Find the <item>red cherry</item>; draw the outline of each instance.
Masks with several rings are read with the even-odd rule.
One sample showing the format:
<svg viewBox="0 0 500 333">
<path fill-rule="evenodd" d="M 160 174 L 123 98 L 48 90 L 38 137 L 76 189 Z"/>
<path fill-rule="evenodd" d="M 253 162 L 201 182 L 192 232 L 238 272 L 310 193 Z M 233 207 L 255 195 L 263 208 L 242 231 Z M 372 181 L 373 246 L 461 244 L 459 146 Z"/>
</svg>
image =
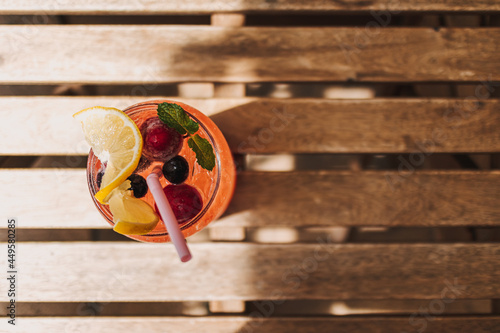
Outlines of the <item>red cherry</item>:
<svg viewBox="0 0 500 333">
<path fill-rule="evenodd" d="M 147 132 L 147 138 L 146 140 L 148 145 L 152 148 L 157 151 L 162 151 L 166 149 L 170 140 L 170 133 L 162 127 L 157 127 L 152 129 L 148 134 Z"/>
<path fill-rule="evenodd" d="M 154 117 L 147 120 L 144 124 L 141 129 L 144 144 L 143 149 L 143 156 L 150 160 L 158 160 L 163 161 L 168 160 L 177 155 L 181 150 L 183 142 L 183 138 L 178 132 L 164 124 L 159 118 Z"/>
<path fill-rule="evenodd" d="M 177 219 L 179 224 L 185 223 L 195 217 L 203 208 L 203 203 L 201 195 L 196 188 L 186 184 L 180 185 L 168 185 L 163 190 Z M 155 204 L 155 209 L 159 215 L 158 207 Z"/>
</svg>

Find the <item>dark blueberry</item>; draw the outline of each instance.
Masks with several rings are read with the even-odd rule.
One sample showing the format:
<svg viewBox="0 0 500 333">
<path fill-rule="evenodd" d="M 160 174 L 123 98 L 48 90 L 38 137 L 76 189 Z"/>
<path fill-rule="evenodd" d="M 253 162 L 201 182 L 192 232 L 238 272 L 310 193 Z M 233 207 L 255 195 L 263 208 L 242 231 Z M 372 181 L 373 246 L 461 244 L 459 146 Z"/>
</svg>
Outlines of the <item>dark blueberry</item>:
<svg viewBox="0 0 500 333">
<path fill-rule="evenodd" d="M 102 181 L 102 178 L 104 174 L 104 170 L 102 170 L 98 172 L 96 178 L 96 183 L 98 188 L 100 189 Z"/>
<path fill-rule="evenodd" d="M 148 190 L 148 188 L 146 180 L 141 176 L 136 174 L 133 174 L 127 178 L 131 183 L 131 188 L 136 198 L 140 198 L 145 196 Z"/>
<path fill-rule="evenodd" d="M 178 155 L 164 163 L 162 170 L 165 177 L 170 183 L 175 184 L 179 184 L 183 182 L 187 179 L 189 172 L 189 165 L 184 157 Z"/>
</svg>

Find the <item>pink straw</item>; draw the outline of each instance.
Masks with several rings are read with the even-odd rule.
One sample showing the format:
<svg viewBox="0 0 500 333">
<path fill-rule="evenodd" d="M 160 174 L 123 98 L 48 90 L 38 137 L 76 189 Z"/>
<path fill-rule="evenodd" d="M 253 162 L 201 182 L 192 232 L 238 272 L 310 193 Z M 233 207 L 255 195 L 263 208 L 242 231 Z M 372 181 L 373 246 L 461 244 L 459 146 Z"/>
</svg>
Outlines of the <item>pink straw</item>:
<svg viewBox="0 0 500 333">
<path fill-rule="evenodd" d="M 159 180 L 159 174 L 161 174 L 161 170 L 159 168 L 155 168 L 151 174 L 147 176 L 146 180 L 150 190 L 156 203 L 162 219 L 173 243 L 182 262 L 186 262 L 190 260 L 192 256 L 187 245 L 187 243 L 181 231 L 177 220 L 167 199 Z"/>
</svg>

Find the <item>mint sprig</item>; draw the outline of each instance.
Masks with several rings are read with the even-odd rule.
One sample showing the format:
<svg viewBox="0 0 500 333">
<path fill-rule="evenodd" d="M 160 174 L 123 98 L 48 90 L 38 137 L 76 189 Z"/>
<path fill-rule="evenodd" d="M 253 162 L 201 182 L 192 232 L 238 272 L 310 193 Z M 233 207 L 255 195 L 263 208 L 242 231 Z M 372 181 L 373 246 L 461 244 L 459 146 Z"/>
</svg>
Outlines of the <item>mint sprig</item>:
<svg viewBox="0 0 500 333">
<path fill-rule="evenodd" d="M 197 161 L 202 167 L 208 170 L 212 171 L 215 166 L 215 156 L 211 145 L 207 139 L 201 138 L 198 134 L 194 134 L 196 135 L 190 137 L 188 141 L 188 146 L 194 151 L 196 155 Z"/>
<path fill-rule="evenodd" d="M 163 122 L 168 126 L 176 130 L 179 134 L 184 135 L 187 133 L 192 134 L 196 133 L 198 131 L 199 127 L 198 123 L 191 119 L 181 106 L 177 104 L 171 103 L 162 103 L 158 105 L 157 111 L 159 119 Z"/>
<path fill-rule="evenodd" d="M 213 148 L 209 141 L 196 134 L 199 129 L 199 124 L 191 118 L 187 113 L 180 105 L 173 103 L 162 103 L 158 105 L 157 112 L 159 119 L 169 127 L 175 129 L 180 134 L 189 136 L 188 145 L 196 154 L 197 162 L 201 167 L 207 170 L 212 171 L 215 166 L 215 157 Z"/>
</svg>

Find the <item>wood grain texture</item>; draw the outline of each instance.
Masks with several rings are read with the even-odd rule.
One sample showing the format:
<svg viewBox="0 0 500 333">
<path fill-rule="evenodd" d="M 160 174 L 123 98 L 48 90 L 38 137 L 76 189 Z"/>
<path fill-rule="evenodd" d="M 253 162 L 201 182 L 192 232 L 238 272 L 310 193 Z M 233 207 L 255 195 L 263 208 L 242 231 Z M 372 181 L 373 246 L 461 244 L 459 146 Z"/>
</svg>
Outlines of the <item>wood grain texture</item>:
<svg viewBox="0 0 500 333">
<path fill-rule="evenodd" d="M 367 30 L 356 28 L 319 28 L 239 27 L 235 28 L 183 26 L 93 26 L 75 25 L 67 26 L 34 25 L 30 26 L 0 26 L 0 45 L 5 45 L 0 52 L 0 79 L 4 84 L 81 83 L 152 83 L 189 81 L 196 82 L 329 81 L 381 82 L 448 81 L 500 80 L 500 64 L 497 60 L 496 41 L 500 39 L 500 28 L 448 28 L 437 31 L 431 28 L 388 28 Z"/>
<path fill-rule="evenodd" d="M 500 194 L 499 178 L 500 172 L 452 172 L 454 171 L 408 173 L 406 168 L 402 168 L 403 172 L 326 172 L 247 172 L 239 175 L 235 194 L 224 219 L 228 225 L 264 226 L 276 224 L 289 225 L 376 226 L 437 226 L 496 225 L 500 224 L 500 209 L 498 205 Z"/>
<path fill-rule="evenodd" d="M 241 153 L 342 153 L 346 152 L 367 153 L 418 153 L 425 152 L 426 156 L 436 152 L 459 152 L 500 151 L 500 122 L 499 101 L 495 101 L 427 99 L 328 100 L 313 99 L 269 100 L 252 101 L 213 115 L 212 118 L 223 132 L 234 152 Z"/>
<path fill-rule="evenodd" d="M 388 172 L 314 171 L 300 172 L 242 172 L 238 175 L 236 191 L 227 212 L 214 226 L 238 227 L 247 226 L 424 226 L 500 226 L 500 207 L 497 202 L 500 195 L 500 171 L 422 171 L 402 176 L 396 171 Z M 19 217 L 19 228 L 110 228 L 94 207 L 87 188 L 85 170 L 77 169 L 34 169 L 30 170 L 4 169 L 0 171 L 0 182 L 7 196 L 0 202 L 1 213 Z"/>
<path fill-rule="evenodd" d="M 425 156 L 440 152 L 500 152 L 500 112 L 500 100 L 418 99 L 329 100 L 323 99 L 294 99 L 290 100 L 246 98 L 194 99 L 173 97 L 170 99 L 182 101 L 197 108 L 211 117 L 223 132 L 233 152 L 240 153 L 413 153 L 419 154 L 423 151 Z M 144 97 L 0 97 L 0 113 L 4 121 L 0 125 L 0 142 L 5 142 L 0 148 L 0 154 L 13 155 L 35 155 L 88 154 L 89 148 L 84 139 L 80 126 L 71 116 L 76 111 L 95 105 L 101 105 L 122 108 L 144 100 Z"/>
<path fill-rule="evenodd" d="M 220 14 L 216 13 L 218 14 L 212 14 L 211 17 L 211 26 L 232 27 L 240 27 L 245 25 L 245 15 L 241 14 Z"/>
<path fill-rule="evenodd" d="M 99 2 L 98 0 L 58 1 L 52 4 L 42 0 L 20 0 L 14 1 L 0 0 L 0 14 L 30 14 L 34 13 L 53 14 L 164 14 L 172 13 L 187 14 L 207 14 L 215 12 L 289 12 L 348 11 L 389 10 L 394 14 L 402 11 L 500 11 L 500 3 L 496 0 L 478 0 L 473 2 L 466 0 L 455 0 L 435 1 L 429 0 L 407 1 L 394 1 L 390 2 L 381 0 L 368 1 L 348 0 L 343 1 L 325 0 L 276 0 L 272 1 L 260 0 L 193 0 L 189 1 L 175 0 L 166 1 L 154 0 L 129 1 L 123 0 L 109 0 L 105 2 Z"/>
<path fill-rule="evenodd" d="M 4 183 L 10 194 L 3 197 L 0 203 L 1 218 L 18 217 L 18 228 L 67 228 L 71 229 L 86 228 L 111 228 L 100 214 L 94 205 L 86 181 L 86 171 L 81 169 L 69 169 L 58 168 L 54 169 L 0 169 L 0 183 Z"/>
<path fill-rule="evenodd" d="M 147 98 L 140 96 L 110 97 L 26 97 L 0 97 L 0 114 L 5 121 L 0 123 L 0 148 L 0 154 L 11 155 L 88 155 L 89 147 L 85 140 L 79 123 L 71 117 L 77 111 L 96 105 L 109 106 L 122 109 L 143 101 Z M 175 97 L 174 100 L 182 101 L 199 109 L 209 116 L 227 109 L 231 109 L 252 100 L 230 99 L 191 99 Z M 155 99 L 155 97 L 148 97 L 147 99 Z M 130 90 L 132 95 L 134 90 Z"/>
<path fill-rule="evenodd" d="M 30 293 L 19 293 L 17 302 L 88 301 L 156 301 L 251 300 L 265 299 L 281 301 L 288 299 L 430 299 L 454 298 L 465 299 L 488 299 L 500 297 L 500 244 L 356 244 L 332 245 L 325 239 L 316 244 L 266 245 L 235 243 L 190 244 L 193 260 L 186 264 L 179 261 L 173 246 L 156 245 L 131 242 L 27 243 L 19 244 L 23 254 L 22 271 L 23 288 Z M 1 279 L 0 286 L 6 291 L 8 280 Z M 1 295 L 0 301 L 6 301 L 8 295 Z M 5 257 L 0 259 L 5 268 Z"/>
<path fill-rule="evenodd" d="M 64 317 L 45 318 L 41 317 L 23 317 L 16 329 L 18 333 L 66 332 L 120 333 L 124 332 L 137 333 L 147 332 L 156 333 L 172 332 L 187 333 L 199 333 L 201 328 L 205 332 L 231 333 L 238 332 L 244 333 L 257 332 L 284 333 L 293 332 L 300 333 L 323 332 L 350 333 L 366 332 L 377 333 L 393 333 L 410 332 L 422 327 L 422 323 L 415 321 L 412 326 L 406 318 L 383 318 L 379 317 L 359 318 L 327 318 L 323 317 L 293 318 L 269 318 L 227 317 L 222 316 L 209 318 L 169 317 Z M 461 332 L 490 333 L 499 332 L 500 320 L 499 316 L 478 317 L 467 316 L 453 318 L 433 317 L 427 324 L 425 333 L 452 333 Z M 7 325 L 5 321 L 1 323 Z"/>
</svg>

